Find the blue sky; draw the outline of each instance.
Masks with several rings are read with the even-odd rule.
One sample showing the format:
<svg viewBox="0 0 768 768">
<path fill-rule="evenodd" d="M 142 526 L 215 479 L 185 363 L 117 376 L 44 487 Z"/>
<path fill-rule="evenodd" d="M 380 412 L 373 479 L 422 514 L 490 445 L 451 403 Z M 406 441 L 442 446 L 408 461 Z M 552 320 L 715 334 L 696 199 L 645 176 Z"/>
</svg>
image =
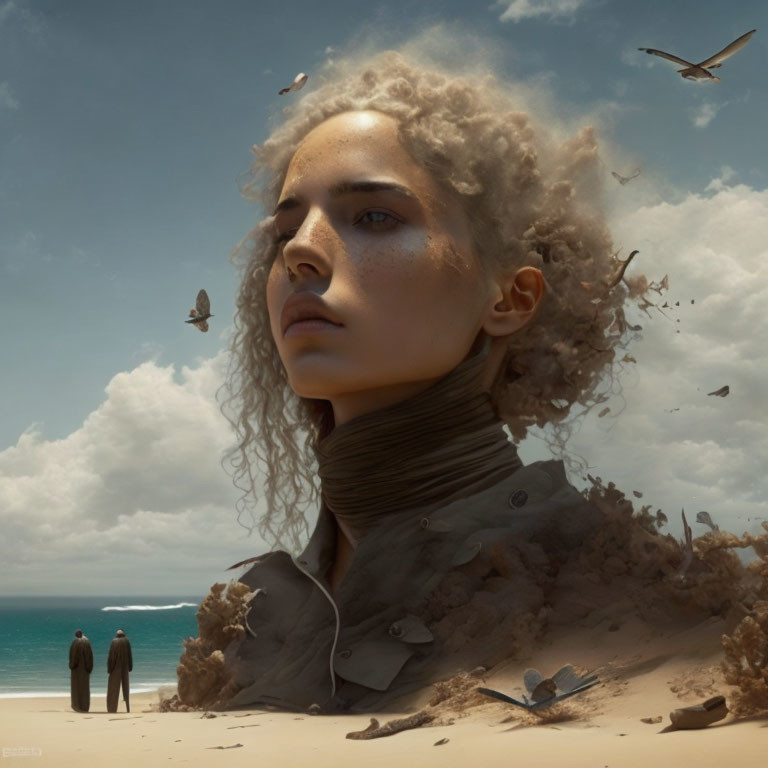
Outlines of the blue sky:
<svg viewBox="0 0 768 768">
<path fill-rule="evenodd" d="M 211 573 L 190 569 L 165 591 L 206 587 L 220 560 L 258 552 L 258 540 L 243 540 L 231 507 L 235 495 L 217 462 L 229 434 L 217 418 L 213 394 L 220 381 L 225 341 L 233 311 L 236 276 L 227 254 L 260 216 L 239 194 L 238 176 L 249 167 L 251 145 L 265 139 L 286 98 L 276 94 L 300 70 L 312 75 L 359 35 L 375 32 L 389 48 L 435 24 L 483 36 L 501 51 L 501 74 L 538 90 L 563 120 L 596 119 L 608 168 L 627 173 L 639 165 L 644 174 L 628 187 L 609 186 L 611 216 L 618 242 L 639 243 L 647 274 L 679 267 L 672 293 L 730 285 L 708 315 L 689 310 L 685 341 L 646 333 L 654 358 L 626 381 L 634 392 L 624 424 L 586 426 L 576 446 L 611 479 L 652 483 L 656 440 L 697 450 L 682 463 L 705 468 L 696 478 L 671 478 L 653 503 L 670 506 L 691 495 L 714 502 L 730 497 L 718 472 L 727 464 L 756 504 L 766 485 L 745 459 L 744 438 L 727 430 L 764 406 L 765 353 L 748 345 L 766 326 L 766 274 L 758 257 L 768 222 L 768 163 L 766 159 L 768 6 L 759 0 L 718 4 L 689 1 L 519 0 L 482 4 L 463 2 L 399 2 L 244 2 L 0 0 L 0 297 L 5 314 L 0 383 L 0 513 L 23 540 L 47 553 L 71 590 L 91 578 L 65 544 L 51 544 L 80 506 L 92 510 L 94 525 L 114 546 L 138 527 L 155 535 L 118 566 L 132 593 L 155 587 L 144 559 L 170 541 L 180 526 L 210 521 L 189 538 L 179 557 L 205 562 Z M 740 410 L 714 430 L 744 455 L 714 453 L 698 412 L 680 433 L 662 436 L 644 411 L 631 418 L 631 405 L 661 400 L 683 379 L 710 372 L 718 387 L 732 370 L 745 375 Z M 683 81 L 672 64 L 635 50 L 653 46 L 698 62 L 751 28 L 759 29 L 747 47 L 724 63 L 717 85 Z M 7 591 L 51 592 L 46 570 L 30 581 L 24 570 L 31 560 L 16 552 L 0 575 Z M 207 336 L 182 323 L 200 287 L 207 288 L 215 315 Z M 89 485 L 61 487 L 80 471 L 114 479 L 111 489 L 85 492 Z M 138 485 L 144 492 L 107 515 L 118 490 Z M 631 465 L 614 459 L 617 445 L 643 453 Z M 171 436 L 200 441 L 200 453 L 187 456 Z M 161 456 L 172 453 L 153 475 L 139 454 Z M 711 265 L 730 265 L 722 277 L 707 269 L 701 254 L 714 254 Z M 207 553 L 203 543 L 214 533 L 223 540 L 220 552 Z M 105 456 L 119 456 L 120 468 L 104 468 Z M 766 447 L 756 432 L 752 451 Z M 736 397 L 716 403 L 734 409 Z M 727 332 L 725 320 L 743 323 Z M 529 458 L 545 457 L 534 445 Z M 71 465 L 75 445 L 81 463 Z"/>
</svg>

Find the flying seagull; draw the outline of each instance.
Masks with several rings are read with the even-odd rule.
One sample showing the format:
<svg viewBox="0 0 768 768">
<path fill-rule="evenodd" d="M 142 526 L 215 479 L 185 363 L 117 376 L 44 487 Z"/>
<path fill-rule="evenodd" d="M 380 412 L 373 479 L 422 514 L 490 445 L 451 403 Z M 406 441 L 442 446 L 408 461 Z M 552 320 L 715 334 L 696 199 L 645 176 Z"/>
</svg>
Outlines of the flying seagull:
<svg viewBox="0 0 768 768">
<path fill-rule="evenodd" d="M 709 393 L 708 392 L 708 396 L 714 396 L 725 397 L 729 394 L 730 390 L 728 384 L 719 389 Z"/>
<path fill-rule="evenodd" d="M 668 53 L 656 49 L 646 48 L 637 49 L 661 57 L 686 67 L 678 71 L 683 78 L 694 80 L 698 79 L 719 82 L 720 78 L 713 75 L 707 70 L 720 67 L 722 62 L 745 46 L 757 29 L 753 29 L 735 40 L 719 52 L 708 58 L 696 64 L 690 62 Z"/>
<path fill-rule="evenodd" d="M 294 91 L 298 91 L 304 86 L 308 79 L 308 75 L 303 73 L 299 73 L 295 78 L 291 85 L 285 88 L 281 89 L 278 93 L 278 95 L 282 95 L 289 92 Z"/>
<path fill-rule="evenodd" d="M 612 176 L 623 186 L 633 179 L 640 175 L 641 171 L 638 168 L 631 176 L 627 177 L 621 175 L 614 171 L 611 171 Z"/>
<path fill-rule="evenodd" d="M 558 670 L 551 678 L 543 678 L 540 672 L 534 669 L 528 669 L 524 674 L 524 684 L 531 697 L 530 701 L 524 694 L 522 702 L 496 690 L 480 687 L 475 689 L 486 695 L 531 711 L 547 707 L 566 698 L 586 690 L 599 682 L 597 676 L 580 676 L 575 673 L 573 666 L 567 665 Z"/>
<path fill-rule="evenodd" d="M 209 327 L 207 321 L 209 318 L 215 316 L 210 313 L 210 300 L 205 290 L 201 289 L 198 293 L 196 300 L 196 306 L 190 310 L 189 317 L 192 318 L 185 321 L 187 323 L 194 324 L 201 332 L 207 332 Z"/>
</svg>

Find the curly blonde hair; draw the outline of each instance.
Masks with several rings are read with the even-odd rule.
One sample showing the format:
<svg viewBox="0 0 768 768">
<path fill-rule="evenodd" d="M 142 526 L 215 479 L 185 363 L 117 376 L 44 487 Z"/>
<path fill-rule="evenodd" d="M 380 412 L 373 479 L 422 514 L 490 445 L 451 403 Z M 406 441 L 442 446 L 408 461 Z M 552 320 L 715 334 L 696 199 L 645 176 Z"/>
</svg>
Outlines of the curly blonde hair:
<svg viewBox="0 0 768 768">
<path fill-rule="evenodd" d="M 524 439 L 532 426 L 553 425 L 555 440 L 549 444 L 563 455 L 571 423 L 565 421 L 575 403 L 585 406 L 579 416 L 607 397 L 598 393 L 599 384 L 633 329 L 625 320 L 623 306 L 628 297 L 636 298 L 649 288 L 645 277 L 619 279 L 621 264 L 613 252 L 610 235 L 588 192 L 597 185 L 597 148 L 593 128 L 585 128 L 575 137 L 558 146 L 519 106 L 492 75 L 456 74 L 430 67 L 392 50 L 370 58 L 360 72 L 351 60 L 335 63 L 321 86 L 284 111 L 285 120 L 260 147 L 254 146 L 255 157 L 243 193 L 270 211 L 276 206 L 290 160 L 301 141 L 313 128 L 333 115 L 354 110 L 375 110 L 397 118 L 401 145 L 445 187 L 457 193 L 470 220 L 474 245 L 485 269 L 505 272 L 529 265 L 540 269 L 545 279 L 546 294 L 533 321 L 508 339 L 508 350 L 490 395 L 516 443 Z M 243 267 L 226 388 L 230 395 L 221 408 L 235 427 L 240 442 L 229 455 L 236 485 L 244 492 L 238 507 L 240 514 L 249 509 L 262 537 L 295 552 L 309 529 L 304 512 L 319 501 L 319 483 L 316 477 L 316 445 L 334 426 L 329 402 L 300 398 L 291 389 L 271 333 L 266 300 L 266 281 L 277 250 L 268 216 L 239 243 L 232 258 Z M 263 474 L 266 511 L 253 515 L 258 474 Z"/>
</svg>

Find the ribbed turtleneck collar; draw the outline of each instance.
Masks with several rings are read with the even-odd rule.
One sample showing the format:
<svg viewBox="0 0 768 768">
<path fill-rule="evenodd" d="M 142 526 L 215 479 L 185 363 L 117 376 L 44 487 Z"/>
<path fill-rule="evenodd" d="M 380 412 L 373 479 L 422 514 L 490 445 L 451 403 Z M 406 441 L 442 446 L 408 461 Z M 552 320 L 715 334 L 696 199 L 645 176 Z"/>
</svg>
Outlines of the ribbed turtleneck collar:
<svg viewBox="0 0 768 768">
<path fill-rule="evenodd" d="M 323 503 L 358 542 L 387 515 L 413 509 L 421 512 L 481 491 L 495 484 L 521 466 L 515 446 L 509 441 L 488 393 L 481 389 L 480 380 L 489 350 L 487 342 L 478 353 L 467 358 L 448 374 L 423 392 L 400 403 L 363 415 L 335 428 L 317 447 Z"/>
</svg>

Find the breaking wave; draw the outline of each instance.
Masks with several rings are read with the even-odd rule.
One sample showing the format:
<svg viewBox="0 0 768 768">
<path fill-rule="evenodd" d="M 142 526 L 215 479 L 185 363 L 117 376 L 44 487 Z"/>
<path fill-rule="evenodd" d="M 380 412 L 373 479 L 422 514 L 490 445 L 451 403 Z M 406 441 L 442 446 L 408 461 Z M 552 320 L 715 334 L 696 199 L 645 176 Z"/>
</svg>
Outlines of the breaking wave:
<svg viewBox="0 0 768 768">
<path fill-rule="evenodd" d="M 104 612 L 109 611 L 145 611 L 168 610 L 173 610 L 188 607 L 197 607 L 197 603 L 184 602 L 170 605 L 137 605 L 115 606 L 107 606 L 100 609 Z"/>
</svg>

